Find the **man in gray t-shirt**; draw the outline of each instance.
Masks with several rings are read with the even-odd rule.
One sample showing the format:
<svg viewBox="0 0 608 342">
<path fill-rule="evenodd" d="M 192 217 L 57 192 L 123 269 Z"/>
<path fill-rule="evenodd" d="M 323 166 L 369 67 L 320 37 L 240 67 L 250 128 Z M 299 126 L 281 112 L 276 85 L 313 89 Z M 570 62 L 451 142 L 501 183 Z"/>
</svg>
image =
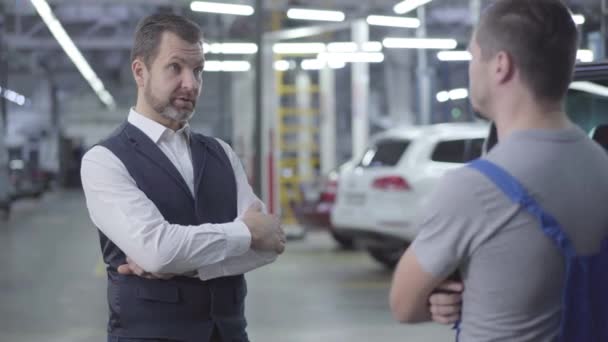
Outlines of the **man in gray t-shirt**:
<svg viewBox="0 0 608 342">
<path fill-rule="evenodd" d="M 445 278 L 459 268 L 465 284 L 462 310 L 461 337 L 463 341 L 493 340 L 550 341 L 555 337 L 559 325 L 564 264 L 563 259 L 553 242 L 543 234 L 538 221 L 514 203 L 485 176 L 473 169 L 465 167 L 446 174 L 432 195 L 428 206 L 422 214 L 421 231 L 411 247 L 423 270 L 438 278 Z M 604 208 L 608 200 L 608 155 L 577 127 L 562 130 L 531 130 L 516 132 L 501 142 L 485 157 L 506 170 L 520 181 L 545 210 L 553 214 L 573 241 L 578 252 L 586 254 L 598 251 L 600 241 L 608 235 L 608 211 Z"/>
<path fill-rule="evenodd" d="M 485 157 L 517 178 L 544 209 L 556 217 L 573 242 L 578 253 L 589 254 L 598 250 L 600 241 L 608 236 L 608 211 L 603 207 L 608 201 L 608 154 L 581 130 L 572 124 L 562 110 L 564 97 L 572 74 L 577 45 L 576 30 L 567 8 L 558 0 L 498 0 L 485 11 L 469 45 L 472 57 L 469 69 L 471 102 L 477 112 L 496 123 L 499 142 Z M 446 174 L 433 192 L 427 206 L 420 212 L 420 233 L 398 265 L 391 290 L 391 308 L 396 319 L 405 322 L 427 321 L 437 308 L 428 306 L 428 297 L 435 287 L 459 269 L 464 285 L 460 341 L 551 341 L 557 336 L 560 323 L 564 260 L 552 241 L 542 233 L 539 222 L 515 204 L 485 176 L 473 169 L 465 167 Z"/>
</svg>

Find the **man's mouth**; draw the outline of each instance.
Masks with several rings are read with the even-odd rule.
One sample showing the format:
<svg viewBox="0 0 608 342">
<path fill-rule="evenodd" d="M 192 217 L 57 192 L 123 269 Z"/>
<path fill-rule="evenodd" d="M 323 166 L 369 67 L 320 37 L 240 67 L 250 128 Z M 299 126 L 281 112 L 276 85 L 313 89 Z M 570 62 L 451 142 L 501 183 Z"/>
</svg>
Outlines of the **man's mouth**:
<svg viewBox="0 0 608 342">
<path fill-rule="evenodd" d="M 190 107 L 194 106 L 194 101 L 192 98 L 186 97 L 176 97 L 175 100 L 176 104 L 180 106 L 186 106 Z"/>
</svg>

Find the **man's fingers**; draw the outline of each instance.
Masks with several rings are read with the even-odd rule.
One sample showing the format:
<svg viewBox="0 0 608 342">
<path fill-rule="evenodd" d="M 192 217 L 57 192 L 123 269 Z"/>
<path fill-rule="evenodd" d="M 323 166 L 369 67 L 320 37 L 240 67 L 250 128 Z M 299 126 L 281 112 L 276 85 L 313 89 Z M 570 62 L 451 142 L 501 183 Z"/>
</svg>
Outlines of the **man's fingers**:
<svg viewBox="0 0 608 342">
<path fill-rule="evenodd" d="M 168 274 L 154 273 L 149 274 L 154 278 L 151 279 L 155 279 L 168 280 L 176 276 L 175 274 L 171 274 L 167 273 Z"/>
<path fill-rule="evenodd" d="M 149 274 L 138 265 L 129 257 L 127 256 L 126 260 L 132 272 L 141 277 L 145 277 Z"/>
<path fill-rule="evenodd" d="M 158 273 L 151 273 L 147 272 L 139 266 L 129 257 L 126 258 L 128 264 L 122 265 L 118 267 L 118 273 L 125 275 L 136 275 L 143 278 L 150 279 L 156 279 L 167 280 L 172 278 L 176 276 L 175 274 L 171 274 L 167 273 L 168 274 Z"/>
<path fill-rule="evenodd" d="M 262 211 L 262 203 L 259 201 L 255 201 L 255 202 L 251 204 L 247 211 L 251 211 L 260 212 Z"/>
<path fill-rule="evenodd" d="M 462 301 L 462 295 L 458 293 L 451 293 L 453 294 L 445 293 L 435 293 L 430 296 L 429 301 L 431 305 L 459 305 Z"/>
<path fill-rule="evenodd" d="M 285 249 L 285 245 L 284 243 L 280 243 L 276 250 L 277 254 L 281 254 L 283 253 Z"/>
<path fill-rule="evenodd" d="M 452 281 L 445 281 L 437 287 L 437 290 L 455 292 L 461 292 L 464 290 L 464 286 L 462 282 Z"/>
<path fill-rule="evenodd" d="M 131 260 L 129 259 L 127 259 L 129 263 L 128 266 L 131 268 L 132 272 L 141 277 L 147 275 L 147 272 Z"/>
<path fill-rule="evenodd" d="M 123 265 L 120 265 L 117 270 L 119 274 L 126 275 L 132 275 L 133 273 L 129 265 L 127 264 Z"/>
<path fill-rule="evenodd" d="M 145 271 L 134 264 L 126 264 L 118 267 L 117 271 L 118 270 L 119 274 L 126 275 L 136 275 L 141 277 L 145 277 L 146 276 L 146 272 Z"/>
<path fill-rule="evenodd" d="M 460 312 L 460 306 L 452 306 L 450 305 L 444 306 L 433 305 L 429 307 L 430 311 L 433 315 L 445 316 L 458 315 Z"/>
<path fill-rule="evenodd" d="M 460 317 L 459 313 L 455 315 L 446 316 L 436 315 L 432 315 L 432 320 L 438 323 L 443 324 L 453 324 L 457 322 L 460 318 Z"/>
</svg>

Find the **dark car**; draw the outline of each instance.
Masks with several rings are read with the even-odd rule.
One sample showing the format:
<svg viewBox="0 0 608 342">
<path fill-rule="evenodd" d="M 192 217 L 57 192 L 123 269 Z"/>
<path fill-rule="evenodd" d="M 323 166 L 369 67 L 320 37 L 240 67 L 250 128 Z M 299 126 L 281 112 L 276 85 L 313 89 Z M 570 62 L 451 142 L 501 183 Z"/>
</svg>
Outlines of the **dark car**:
<svg viewBox="0 0 608 342">
<path fill-rule="evenodd" d="M 331 171 L 322 179 L 318 186 L 306 189 L 301 189 L 303 200 L 293 206 L 294 213 L 297 221 L 301 225 L 307 230 L 327 230 L 340 247 L 346 249 L 353 249 L 355 246 L 354 240 L 350 237 L 342 235 L 335 231 L 330 221 L 331 211 L 335 202 L 339 180 L 339 169 L 349 167 L 350 163 L 350 161 Z"/>
<path fill-rule="evenodd" d="M 8 149 L 9 153 L 9 178 L 13 191 L 13 199 L 30 198 L 38 198 L 45 192 L 45 175 L 39 167 L 38 154 L 36 150 L 32 150 L 27 153 L 24 152 L 23 146 L 13 146 Z"/>
<path fill-rule="evenodd" d="M 580 64 L 576 67 L 573 81 L 568 92 L 566 100 L 566 110 L 571 120 L 585 131 L 592 138 L 608 151 L 608 61 L 603 62 Z M 486 140 L 484 148 L 487 151 L 493 147 L 497 142 L 497 133 L 494 125 L 492 125 L 489 136 Z"/>
<path fill-rule="evenodd" d="M 0 155 L 0 220 L 5 220 L 9 218 L 11 206 L 11 200 L 12 194 L 11 187 L 8 174 L 8 165 L 6 164 L 6 160 L 2 160 L 2 156 Z M 0 154 L 4 153 L 0 151 Z"/>
</svg>

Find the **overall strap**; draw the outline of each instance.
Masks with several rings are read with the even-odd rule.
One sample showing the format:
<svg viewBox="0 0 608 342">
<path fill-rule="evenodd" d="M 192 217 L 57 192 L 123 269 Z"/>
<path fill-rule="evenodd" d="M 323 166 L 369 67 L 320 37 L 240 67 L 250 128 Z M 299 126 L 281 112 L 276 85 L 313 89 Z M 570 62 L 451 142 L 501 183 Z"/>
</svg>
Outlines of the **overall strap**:
<svg viewBox="0 0 608 342">
<path fill-rule="evenodd" d="M 526 190 L 518 180 L 501 167 L 485 159 L 478 159 L 469 163 L 468 166 L 479 171 L 487 177 L 499 188 L 514 202 L 520 205 L 540 221 L 543 233 L 552 240 L 567 258 L 572 258 L 576 256 L 576 252 L 572 243 L 555 218 L 541 207 L 538 203 Z"/>
</svg>

